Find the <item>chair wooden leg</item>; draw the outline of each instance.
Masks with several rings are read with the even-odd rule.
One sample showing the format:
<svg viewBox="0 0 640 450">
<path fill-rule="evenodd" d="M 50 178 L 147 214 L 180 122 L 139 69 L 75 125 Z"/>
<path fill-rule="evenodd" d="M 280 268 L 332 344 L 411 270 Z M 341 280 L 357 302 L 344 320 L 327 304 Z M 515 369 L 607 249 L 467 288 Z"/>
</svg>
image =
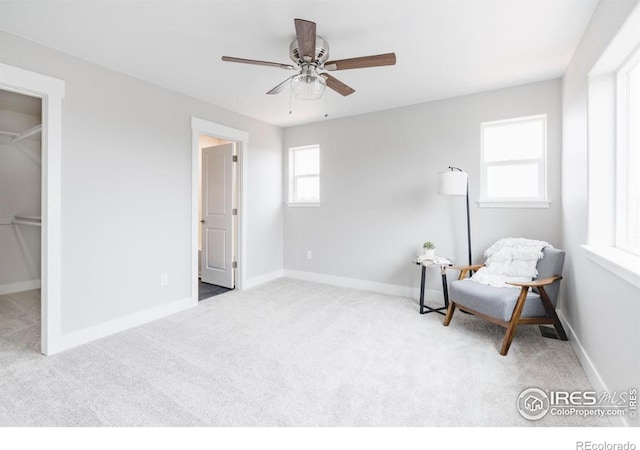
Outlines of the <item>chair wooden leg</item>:
<svg viewBox="0 0 640 450">
<path fill-rule="evenodd" d="M 558 335 L 562 341 L 568 341 L 568 337 L 561 323 L 557 317 L 557 315 L 556 314 L 556 318 L 554 321 L 554 326 Z"/>
<path fill-rule="evenodd" d="M 542 286 L 538 288 L 542 302 L 549 317 L 553 320 L 553 324 L 559 337 L 563 342 L 568 340 L 566 333 L 548 296 L 548 295 Z"/>
<path fill-rule="evenodd" d="M 513 338 L 524 307 L 527 295 L 528 289 L 527 287 L 522 287 L 511 318 L 503 339 L 501 348 L 499 353 L 503 356 L 506 356 L 512 342 Z"/>
<path fill-rule="evenodd" d="M 444 326 L 448 326 L 449 325 L 454 313 L 455 309 L 455 303 L 456 302 L 450 301 L 449 306 L 446 313 L 443 324 Z"/>
<path fill-rule="evenodd" d="M 507 355 L 509 349 L 516 331 L 516 323 L 510 323 L 510 324 L 505 333 L 502 343 L 500 351 L 500 355 L 505 356 Z"/>
</svg>

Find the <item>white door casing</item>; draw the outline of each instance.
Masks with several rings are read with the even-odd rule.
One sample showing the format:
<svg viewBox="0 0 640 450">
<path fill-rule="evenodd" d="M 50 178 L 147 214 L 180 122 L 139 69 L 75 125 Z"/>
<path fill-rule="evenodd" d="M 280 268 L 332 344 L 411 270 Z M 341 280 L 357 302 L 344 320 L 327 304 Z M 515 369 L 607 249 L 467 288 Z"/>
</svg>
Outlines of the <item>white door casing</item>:
<svg viewBox="0 0 640 450">
<path fill-rule="evenodd" d="M 42 218 L 41 239 L 41 353 L 49 355 L 65 350 L 61 332 L 61 289 L 62 281 L 61 266 L 62 242 L 61 238 L 62 230 L 61 210 L 62 196 L 62 103 L 65 93 L 65 81 L 9 65 L 0 63 L 0 89 L 6 90 L 42 98 L 42 203 L 41 210 Z"/>
<path fill-rule="evenodd" d="M 233 200 L 234 189 L 233 160 L 235 144 L 231 143 L 202 149 L 202 216 L 201 220 L 202 228 L 201 278 L 203 282 L 233 288 L 235 280 L 233 264 L 234 260 L 234 221 L 233 210 L 235 206 Z"/>
<path fill-rule="evenodd" d="M 192 140 L 192 193 L 191 198 L 192 202 L 191 215 L 192 232 L 191 245 L 191 302 L 194 307 L 198 305 L 199 258 L 198 253 L 200 247 L 198 235 L 202 227 L 200 223 L 200 209 L 201 190 L 200 185 L 201 171 L 201 160 L 199 140 L 201 135 L 215 137 L 236 143 L 237 164 L 235 162 L 236 190 L 236 206 L 239 215 L 235 216 L 236 224 L 236 257 L 237 267 L 235 271 L 235 289 L 244 290 L 247 277 L 247 253 L 246 238 L 249 227 L 246 218 L 246 202 L 243 194 L 247 191 L 247 177 L 244 169 L 248 154 L 250 137 L 248 132 L 192 116 L 191 120 Z"/>
</svg>

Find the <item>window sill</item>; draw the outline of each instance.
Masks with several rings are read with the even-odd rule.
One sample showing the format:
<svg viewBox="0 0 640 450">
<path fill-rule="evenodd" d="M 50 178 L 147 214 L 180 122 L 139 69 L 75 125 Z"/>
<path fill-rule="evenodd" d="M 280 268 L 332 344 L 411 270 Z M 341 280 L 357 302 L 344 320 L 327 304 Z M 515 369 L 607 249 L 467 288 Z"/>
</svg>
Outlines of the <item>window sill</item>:
<svg viewBox="0 0 640 450">
<path fill-rule="evenodd" d="M 287 205 L 289 207 L 320 207 L 321 205 L 321 203 L 320 202 L 314 203 L 303 203 L 287 202 L 286 206 Z"/>
<path fill-rule="evenodd" d="M 597 247 L 582 245 L 587 257 L 594 262 L 619 277 L 630 283 L 636 287 L 640 288 L 640 257 L 613 247 Z"/>
<path fill-rule="evenodd" d="M 484 208 L 549 208 L 551 203 L 550 201 L 498 201 L 478 200 L 477 203 L 479 207 Z"/>
</svg>

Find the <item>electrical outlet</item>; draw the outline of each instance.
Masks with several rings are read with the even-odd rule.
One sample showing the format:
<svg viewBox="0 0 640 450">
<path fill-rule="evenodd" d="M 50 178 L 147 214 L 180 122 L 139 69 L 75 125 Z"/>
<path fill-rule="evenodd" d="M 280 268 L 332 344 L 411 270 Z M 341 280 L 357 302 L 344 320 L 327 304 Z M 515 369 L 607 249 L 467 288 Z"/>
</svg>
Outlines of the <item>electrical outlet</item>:
<svg viewBox="0 0 640 450">
<path fill-rule="evenodd" d="M 311 260 L 312 258 L 312 254 L 311 250 L 307 250 L 306 255 L 307 260 Z"/>
<path fill-rule="evenodd" d="M 168 278 L 168 274 L 161 274 L 160 280 L 160 284 L 161 286 L 165 286 L 168 285 L 169 281 Z"/>
</svg>

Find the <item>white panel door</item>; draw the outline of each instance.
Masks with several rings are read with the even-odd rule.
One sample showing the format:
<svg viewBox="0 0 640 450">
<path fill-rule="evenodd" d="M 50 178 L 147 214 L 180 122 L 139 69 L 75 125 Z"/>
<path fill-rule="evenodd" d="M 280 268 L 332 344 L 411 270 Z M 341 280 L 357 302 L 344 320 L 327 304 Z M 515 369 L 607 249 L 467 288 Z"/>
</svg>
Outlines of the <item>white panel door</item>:
<svg viewBox="0 0 640 450">
<path fill-rule="evenodd" d="M 204 282 L 234 289 L 234 270 L 232 266 L 234 260 L 233 193 L 233 163 L 234 143 L 205 148 L 202 151 L 202 229 L 201 278 Z"/>
</svg>

